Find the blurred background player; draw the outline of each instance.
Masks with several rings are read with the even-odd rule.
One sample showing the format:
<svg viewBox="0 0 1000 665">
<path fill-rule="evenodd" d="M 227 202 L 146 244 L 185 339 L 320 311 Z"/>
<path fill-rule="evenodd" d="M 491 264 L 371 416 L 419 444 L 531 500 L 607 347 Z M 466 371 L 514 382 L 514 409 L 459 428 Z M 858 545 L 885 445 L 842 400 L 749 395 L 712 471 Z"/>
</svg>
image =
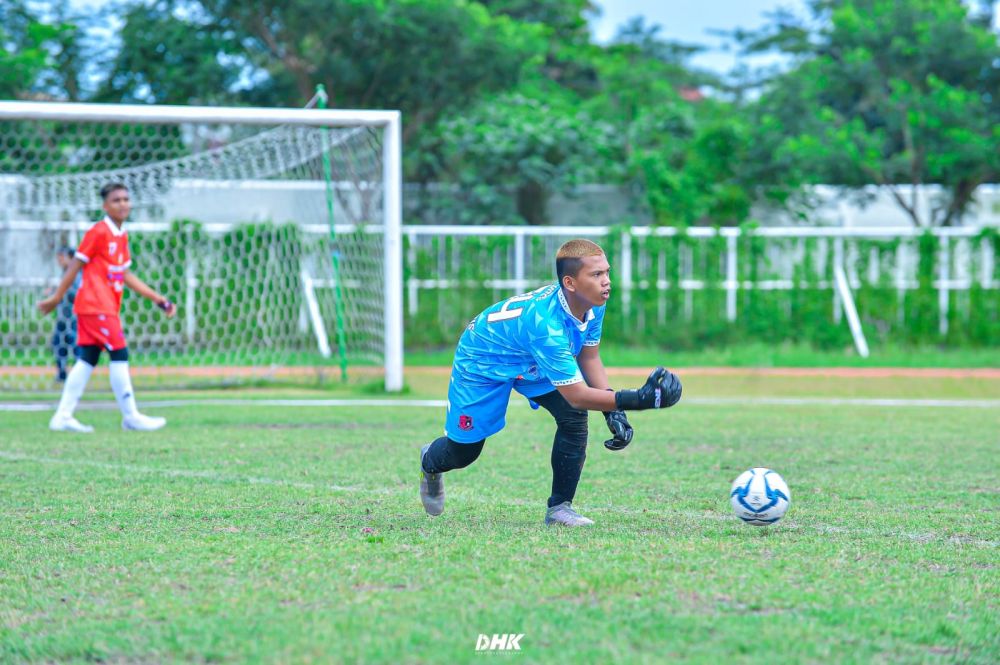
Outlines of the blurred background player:
<svg viewBox="0 0 1000 665">
<path fill-rule="evenodd" d="M 76 294 L 82 283 L 82 275 L 78 272 L 65 295 L 56 308 L 56 320 L 52 338 L 52 347 L 57 368 L 57 382 L 65 382 L 67 375 L 67 366 L 70 355 L 79 356 L 76 344 L 76 319 L 73 311 L 73 307 Z M 64 275 L 68 271 L 76 251 L 70 246 L 62 246 L 55 257 Z"/>
<path fill-rule="evenodd" d="M 123 226 L 130 213 L 131 205 L 128 188 L 119 182 L 104 186 L 100 191 L 106 216 L 88 230 L 68 267 L 55 293 L 38 304 L 39 310 L 46 315 L 58 306 L 82 269 L 83 278 L 72 308 L 77 317 L 77 341 L 80 353 L 66 380 L 60 402 L 48 426 L 55 431 L 93 432 L 93 428 L 76 421 L 73 414 L 104 348 L 110 356 L 110 382 L 122 415 L 122 428 L 128 430 L 158 430 L 167 423 L 163 417 L 150 417 L 137 412 L 129 371 L 128 351 L 119 316 L 122 296 L 125 287 L 154 302 L 171 318 L 177 310 L 169 300 L 144 283 L 129 270 L 131 262 L 127 234 Z"/>
<path fill-rule="evenodd" d="M 544 523 L 581 527 L 594 523 L 571 508 L 586 456 L 588 429 L 587 410 L 603 411 L 613 438 L 604 443 L 611 450 L 620 450 L 631 442 L 633 431 L 623 411 L 668 407 L 680 400 L 682 388 L 678 377 L 658 367 L 639 390 L 612 391 L 599 352 L 605 305 L 610 296 L 610 266 L 601 247 L 589 240 L 575 239 L 560 246 L 556 258 L 557 283 L 494 304 L 471 321 L 461 337 L 456 350 L 449 387 L 445 436 L 421 448 L 421 500 L 429 515 L 440 515 L 444 506 L 443 472 L 468 466 L 478 458 L 486 438 L 502 430 L 512 388 L 527 398 L 534 408 L 543 407 L 554 417 L 557 426 L 551 456 L 552 490 Z"/>
</svg>

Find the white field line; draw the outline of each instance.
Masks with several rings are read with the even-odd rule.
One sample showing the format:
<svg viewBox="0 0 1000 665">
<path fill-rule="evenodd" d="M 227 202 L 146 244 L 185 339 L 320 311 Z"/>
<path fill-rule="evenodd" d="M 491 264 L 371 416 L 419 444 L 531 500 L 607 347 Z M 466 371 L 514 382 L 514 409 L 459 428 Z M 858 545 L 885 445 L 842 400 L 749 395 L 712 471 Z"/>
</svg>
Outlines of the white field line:
<svg viewBox="0 0 1000 665">
<path fill-rule="evenodd" d="M 352 407 L 397 407 L 420 408 L 446 408 L 447 400 L 371 399 L 275 399 L 261 400 L 239 399 L 179 399 L 175 400 L 142 401 L 141 408 L 166 408 L 196 406 L 250 406 L 273 407 Z M 46 402 L 0 402 L 0 411 L 21 411 L 28 412 L 51 411 L 55 409 L 55 404 Z M 77 409 L 86 410 L 117 410 L 117 404 L 112 400 L 101 402 L 81 401 Z"/>
<path fill-rule="evenodd" d="M 762 405 L 785 406 L 853 406 L 886 407 L 932 407 L 955 408 L 1000 408 L 1000 399 L 935 399 L 913 398 L 851 398 L 811 397 L 795 398 L 773 397 L 743 398 L 739 397 L 722 397 L 692 398 L 681 403 L 703 405 Z"/>
<path fill-rule="evenodd" d="M 683 399 L 682 405 L 714 406 L 719 405 L 750 406 L 846 406 L 924 408 L 980 408 L 991 409 L 1000 408 L 1000 399 L 934 399 L 910 398 L 768 397 L 695 397 Z M 368 407 L 443 408 L 447 406 L 447 400 L 387 399 L 264 399 L 260 400 L 238 399 L 179 399 L 142 402 L 142 408 L 169 408 L 195 406 L 253 406 L 266 407 L 347 408 Z M 39 412 L 52 411 L 56 406 L 49 402 L 0 402 L 0 412 Z M 87 410 L 116 410 L 116 404 L 111 400 L 103 402 L 81 402 L 79 408 Z M 525 400 L 514 399 L 510 405 L 524 406 Z"/>
</svg>

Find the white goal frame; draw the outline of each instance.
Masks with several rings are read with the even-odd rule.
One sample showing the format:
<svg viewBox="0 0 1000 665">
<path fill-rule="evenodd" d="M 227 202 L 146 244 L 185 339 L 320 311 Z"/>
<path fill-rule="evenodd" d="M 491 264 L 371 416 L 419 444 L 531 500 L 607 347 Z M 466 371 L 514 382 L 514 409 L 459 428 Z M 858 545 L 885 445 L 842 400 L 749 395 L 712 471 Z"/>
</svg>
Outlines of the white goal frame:
<svg viewBox="0 0 1000 665">
<path fill-rule="evenodd" d="M 380 110 L 301 109 L 279 108 L 183 106 L 0 101 L 0 121 L 29 120 L 44 120 L 74 122 L 105 122 L 178 124 L 187 123 L 224 123 L 254 125 L 290 125 L 320 127 L 340 127 L 367 126 L 382 130 L 383 204 L 384 356 L 385 390 L 398 393 L 403 387 L 402 164 L 401 117 L 400 111 Z"/>
</svg>

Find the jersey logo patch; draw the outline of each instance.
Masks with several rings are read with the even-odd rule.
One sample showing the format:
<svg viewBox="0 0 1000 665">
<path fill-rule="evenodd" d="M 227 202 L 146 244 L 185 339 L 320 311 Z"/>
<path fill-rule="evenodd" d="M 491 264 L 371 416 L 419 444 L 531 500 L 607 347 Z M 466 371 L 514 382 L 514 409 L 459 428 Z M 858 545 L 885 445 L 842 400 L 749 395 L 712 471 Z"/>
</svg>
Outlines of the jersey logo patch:
<svg viewBox="0 0 1000 665">
<path fill-rule="evenodd" d="M 464 431 L 469 431 L 473 429 L 473 420 L 471 416 L 465 415 L 461 415 L 459 418 L 459 428 Z"/>
<path fill-rule="evenodd" d="M 117 242 L 115 241 L 110 241 L 108 245 L 108 254 L 112 256 L 115 254 L 117 247 Z"/>
</svg>

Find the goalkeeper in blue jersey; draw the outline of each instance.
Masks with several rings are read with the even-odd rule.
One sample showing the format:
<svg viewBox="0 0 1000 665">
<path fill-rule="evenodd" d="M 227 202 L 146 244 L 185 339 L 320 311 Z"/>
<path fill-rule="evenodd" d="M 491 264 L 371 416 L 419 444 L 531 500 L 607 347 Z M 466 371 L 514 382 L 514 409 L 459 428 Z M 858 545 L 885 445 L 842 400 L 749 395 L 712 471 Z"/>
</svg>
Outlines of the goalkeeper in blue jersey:
<svg viewBox="0 0 1000 665">
<path fill-rule="evenodd" d="M 429 515 L 441 515 L 444 505 L 443 473 L 468 466 L 478 458 L 488 437 L 502 430 L 512 388 L 553 415 L 557 426 L 551 456 L 553 482 L 544 523 L 577 526 L 593 525 L 593 521 L 577 513 L 571 506 L 585 461 L 588 432 L 587 410 L 603 411 L 612 436 L 604 445 L 611 450 L 620 450 L 629 444 L 634 434 L 624 411 L 668 407 L 680 401 L 682 387 L 677 375 L 658 367 L 638 390 L 612 390 L 599 351 L 605 306 L 610 294 L 610 266 L 600 245 L 580 238 L 562 245 L 556 254 L 557 283 L 494 304 L 469 323 L 456 348 L 449 388 L 445 435 L 422 447 L 420 496 Z"/>
</svg>

